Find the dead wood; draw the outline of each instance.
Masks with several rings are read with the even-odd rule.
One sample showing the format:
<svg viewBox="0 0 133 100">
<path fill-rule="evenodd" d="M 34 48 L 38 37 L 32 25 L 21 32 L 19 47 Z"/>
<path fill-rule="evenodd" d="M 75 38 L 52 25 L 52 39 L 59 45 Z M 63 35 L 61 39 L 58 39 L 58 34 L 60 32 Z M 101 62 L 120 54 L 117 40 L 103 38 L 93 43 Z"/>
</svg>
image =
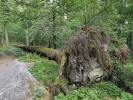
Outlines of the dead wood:
<svg viewBox="0 0 133 100">
<path fill-rule="evenodd" d="M 63 67 L 65 69 L 65 73 L 64 74 L 71 84 L 74 84 L 87 85 L 94 81 L 99 81 L 108 76 L 111 72 L 112 68 L 108 51 L 108 45 L 110 41 L 108 34 L 102 30 L 98 30 L 93 28 L 85 28 L 76 32 L 76 34 L 71 38 L 69 40 L 66 44 L 65 47 L 65 49 L 60 51 L 60 50 L 35 46 L 16 46 L 18 47 L 35 52 L 41 53 L 48 57 L 53 59 L 57 61 L 60 65 L 58 76 L 55 82 L 56 85 L 62 74 Z"/>
<path fill-rule="evenodd" d="M 45 57 L 48 57 L 48 59 L 51 59 L 59 63 L 60 63 L 60 50 L 49 48 L 37 46 L 30 46 L 20 45 L 15 46 L 23 49 L 24 49 L 24 50 L 37 53 Z"/>
<path fill-rule="evenodd" d="M 126 64 L 127 63 L 129 62 L 129 58 L 131 51 L 127 45 L 125 44 L 123 44 L 114 49 L 114 55 L 116 56 L 117 60 L 118 60 Z"/>
<path fill-rule="evenodd" d="M 72 83 L 83 85 L 88 85 L 93 81 L 99 81 L 106 77 L 111 73 L 112 69 L 110 58 L 108 51 L 108 45 L 110 41 L 108 34 L 102 30 L 98 30 L 93 28 L 88 28 L 77 31 L 77 33 L 71 38 L 70 38 L 66 45 L 67 63 L 66 67 L 65 65 L 66 75 L 70 82 L 70 83 L 74 84 Z"/>
</svg>

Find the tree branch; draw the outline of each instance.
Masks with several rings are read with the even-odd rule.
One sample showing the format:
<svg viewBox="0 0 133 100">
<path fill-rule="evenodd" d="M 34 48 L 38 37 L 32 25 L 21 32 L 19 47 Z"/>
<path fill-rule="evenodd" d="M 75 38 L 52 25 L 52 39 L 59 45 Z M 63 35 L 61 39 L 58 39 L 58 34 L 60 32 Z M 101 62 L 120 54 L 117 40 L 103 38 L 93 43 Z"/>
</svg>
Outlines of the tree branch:
<svg viewBox="0 0 133 100">
<path fill-rule="evenodd" d="M 91 21 L 91 20 L 100 14 L 104 12 L 110 8 L 112 4 L 111 2 L 110 5 L 106 7 L 107 3 L 107 1 L 105 5 L 105 6 L 102 10 L 97 13 L 93 15 L 92 14 L 92 18 L 91 16 L 88 22 L 87 22 L 85 26 L 87 26 Z"/>
</svg>

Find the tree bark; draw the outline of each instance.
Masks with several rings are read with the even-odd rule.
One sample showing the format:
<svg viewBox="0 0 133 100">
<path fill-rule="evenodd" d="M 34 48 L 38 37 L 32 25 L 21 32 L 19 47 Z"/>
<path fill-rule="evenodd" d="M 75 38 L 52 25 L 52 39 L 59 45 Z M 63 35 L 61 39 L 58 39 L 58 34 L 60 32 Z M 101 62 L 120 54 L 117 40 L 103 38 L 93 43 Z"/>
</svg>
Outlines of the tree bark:
<svg viewBox="0 0 133 100">
<path fill-rule="evenodd" d="M 56 40 L 55 29 L 56 25 L 55 24 L 56 14 L 54 10 L 54 7 L 53 10 L 53 24 L 52 28 L 53 26 L 52 30 L 53 36 L 52 35 L 53 44 L 53 48 L 56 49 L 57 48 L 56 44 Z"/>
<path fill-rule="evenodd" d="M 127 39 L 127 43 L 130 49 L 133 50 L 133 33 L 130 32 L 128 35 Z"/>
<path fill-rule="evenodd" d="M 26 45 L 27 46 L 29 46 L 29 37 L 28 30 L 25 30 L 25 37 L 26 41 L 25 39 Z"/>
<path fill-rule="evenodd" d="M 4 38 L 2 34 L 1 39 L 1 44 L 5 43 L 4 42 Z"/>
<path fill-rule="evenodd" d="M 60 53 L 62 51 L 50 48 L 48 48 L 37 46 L 22 46 L 18 45 L 16 46 L 30 52 L 35 52 L 41 54 L 42 54 L 42 56 L 46 57 L 55 61 L 58 63 L 60 63 L 60 61 L 61 57 L 59 56 L 61 56 Z"/>
<path fill-rule="evenodd" d="M 5 43 L 9 43 L 9 39 L 7 29 L 6 25 L 4 28 L 5 41 Z"/>
</svg>

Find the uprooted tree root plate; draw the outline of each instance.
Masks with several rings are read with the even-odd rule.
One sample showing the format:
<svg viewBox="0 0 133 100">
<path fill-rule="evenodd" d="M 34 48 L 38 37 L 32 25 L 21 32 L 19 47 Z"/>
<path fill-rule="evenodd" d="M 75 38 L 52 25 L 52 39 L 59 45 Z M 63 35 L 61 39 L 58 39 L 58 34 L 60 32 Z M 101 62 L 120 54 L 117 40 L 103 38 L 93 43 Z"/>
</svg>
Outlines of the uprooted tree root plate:
<svg viewBox="0 0 133 100">
<path fill-rule="evenodd" d="M 89 86 L 92 82 L 97 81 L 102 81 L 102 80 L 110 75 L 113 69 L 112 62 L 110 56 L 112 56 L 112 52 L 116 57 L 116 59 L 121 60 L 121 58 L 123 62 L 126 62 L 128 59 L 129 53 L 129 49 L 120 49 L 118 53 L 116 53 L 116 50 L 114 50 L 110 52 L 108 49 L 109 43 L 110 43 L 110 39 L 107 33 L 102 30 L 97 29 L 93 28 L 84 28 L 78 31 L 77 31 L 75 35 L 69 39 L 64 48 L 65 49 L 59 50 L 35 46 L 17 46 L 17 47 L 34 52 L 40 53 L 45 56 L 56 61 L 60 64 L 60 66 L 57 79 L 56 79 L 54 84 L 53 86 L 57 84 L 59 80 L 61 75 L 62 75 L 62 71 L 64 72 L 63 75 L 67 78 L 70 84 L 75 84 L 79 86 L 83 85 L 84 86 Z"/>
<path fill-rule="evenodd" d="M 58 50 L 47 48 L 38 47 L 30 46 L 17 46 L 31 51 L 32 51 L 41 53 L 46 56 L 56 59 L 60 64 L 59 77 L 62 73 L 62 70 L 64 66 L 65 72 L 64 74 L 71 84 L 89 85 L 91 82 L 95 81 L 99 81 L 106 77 L 111 73 L 112 69 L 111 63 L 108 51 L 108 45 L 110 40 L 108 34 L 107 34 L 103 31 L 95 29 L 86 29 L 88 28 L 77 31 L 77 33 L 71 38 L 70 38 L 65 46 L 65 49 L 60 51 Z"/>
</svg>

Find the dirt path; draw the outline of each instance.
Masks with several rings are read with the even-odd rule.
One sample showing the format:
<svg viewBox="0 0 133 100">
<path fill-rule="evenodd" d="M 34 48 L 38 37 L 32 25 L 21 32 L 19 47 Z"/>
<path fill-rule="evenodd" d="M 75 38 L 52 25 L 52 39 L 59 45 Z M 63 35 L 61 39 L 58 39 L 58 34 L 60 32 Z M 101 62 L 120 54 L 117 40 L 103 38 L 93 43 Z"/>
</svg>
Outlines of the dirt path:
<svg viewBox="0 0 133 100">
<path fill-rule="evenodd" d="M 1 70 L 6 67 L 9 63 L 13 61 L 15 58 L 8 56 L 4 54 L 0 55 L 0 70 Z"/>
</svg>

